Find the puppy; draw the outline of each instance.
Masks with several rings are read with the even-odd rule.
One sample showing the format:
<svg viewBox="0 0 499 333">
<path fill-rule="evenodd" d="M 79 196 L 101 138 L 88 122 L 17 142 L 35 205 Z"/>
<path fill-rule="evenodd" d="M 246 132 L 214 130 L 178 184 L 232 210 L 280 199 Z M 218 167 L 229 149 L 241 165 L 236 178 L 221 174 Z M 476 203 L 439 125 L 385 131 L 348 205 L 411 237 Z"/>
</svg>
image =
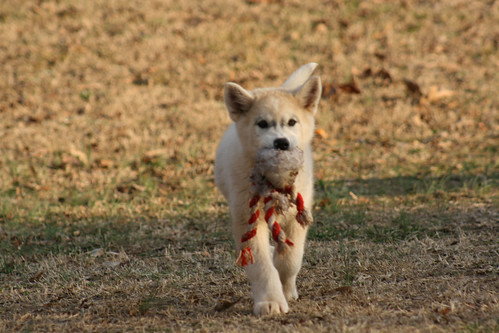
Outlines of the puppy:
<svg viewBox="0 0 499 333">
<path fill-rule="evenodd" d="M 241 237 L 247 230 L 250 213 L 248 206 L 250 199 L 250 176 L 254 163 L 255 153 L 262 148 L 286 150 L 298 147 L 304 152 L 304 164 L 295 181 L 296 190 L 303 196 L 305 207 L 311 209 L 313 198 L 313 166 L 311 143 L 314 133 L 314 116 L 317 110 L 322 91 L 320 77 L 311 75 L 318 64 L 310 63 L 299 68 L 280 87 L 256 89 L 249 91 L 234 83 L 225 83 L 224 101 L 230 117 L 233 122 L 228 128 L 221 141 L 216 154 L 215 169 L 215 183 L 226 199 L 230 208 L 233 234 L 237 251 L 242 250 Z M 268 226 L 262 216 L 257 222 L 257 232 L 252 241 L 253 263 L 245 267 L 251 286 L 254 303 L 254 314 L 261 315 L 288 313 L 288 300 L 297 299 L 296 278 L 301 267 L 307 229 L 295 221 L 296 210 L 294 209 L 279 217 L 282 228 L 294 244 L 285 254 L 279 254 L 270 243 Z"/>
</svg>

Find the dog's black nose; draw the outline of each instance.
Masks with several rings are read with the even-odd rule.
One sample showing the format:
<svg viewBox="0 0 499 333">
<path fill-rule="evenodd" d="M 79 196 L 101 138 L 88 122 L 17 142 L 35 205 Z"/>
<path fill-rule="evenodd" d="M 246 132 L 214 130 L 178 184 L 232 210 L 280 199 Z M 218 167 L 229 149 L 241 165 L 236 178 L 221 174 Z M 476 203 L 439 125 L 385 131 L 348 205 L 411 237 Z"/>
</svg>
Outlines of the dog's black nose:
<svg viewBox="0 0 499 333">
<path fill-rule="evenodd" d="M 274 149 L 284 150 L 288 150 L 289 148 L 289 143 L 288 139 L 284 138 L 279 138 L 274 140 Z"/>
</svg>

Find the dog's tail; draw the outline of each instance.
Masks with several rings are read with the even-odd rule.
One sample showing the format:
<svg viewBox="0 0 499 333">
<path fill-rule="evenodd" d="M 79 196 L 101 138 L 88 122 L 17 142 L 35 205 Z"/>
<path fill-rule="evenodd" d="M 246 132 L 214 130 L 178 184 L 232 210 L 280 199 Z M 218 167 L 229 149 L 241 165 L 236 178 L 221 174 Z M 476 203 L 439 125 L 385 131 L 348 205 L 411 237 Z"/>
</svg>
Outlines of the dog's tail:
<svg viewBox="0 0 499 333">
<path fill-rule="evenodd" d="M 310 77 L 318 65 L 317 63 L 309 63 L 302 66 L 298 69 L 282 84 L 281 88 L 288 90 L 295 90 L 302 86 Z"/>
</svg>

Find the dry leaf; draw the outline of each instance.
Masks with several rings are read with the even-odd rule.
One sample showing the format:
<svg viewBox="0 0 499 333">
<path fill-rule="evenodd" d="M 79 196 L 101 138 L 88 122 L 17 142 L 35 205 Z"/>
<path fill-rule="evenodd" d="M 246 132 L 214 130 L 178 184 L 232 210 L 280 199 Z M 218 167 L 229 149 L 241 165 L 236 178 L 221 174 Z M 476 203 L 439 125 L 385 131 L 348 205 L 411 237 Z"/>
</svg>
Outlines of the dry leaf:
<svg viewBox="0 0 499 333">
<path fill-rule="evenodd" d="M 322 139 L 326 139 L 328 138 L 328 134 L 327 133 L 324 129 L 320 128 L 316 129 L 315 132 L 316 136 Z"/>
<path fill-rule="evenodd" d="M 425 124 L 422 120 L 420 115 L 418 114 L 416 115 L 415 115 L 411 118 L 413 126 L 420 127 L 425 125 Z"/>
<path fill-rule="evenodd" d="M 148 151 L 143 155 L 142 160 L 145 163 L 150 163 L 154 161 L 157 158 L 164 156 L 166 157 L 167 153 L 167 150 L 165 149 L 156 149 Z"/>
<path fill-rule="evenodd" d="M 41 270 L 43 271 L 40 271 L 36 273 L 32 276 L 29 278 L 29 282 L 35 282 L 39 281 L 41 277 L 45 274 L 45 271 Z"/>
<path fill-rule="evenodd" d="M 359 74 L 360 79 L 361 78 L 366 78 L 371 76 L 372 74 L 372 69 L 369 67 L 367 68 L 363 70 L 365 71 L 361 71 L 363 72 Z"/>
<path fill-rule="evenodd" d="M 322 94 L 322 98 L 328 98 L 336 96 L 337 92 L 337 88 L 334 84 L 328 83 L 324 83 L 323 85 Z"/>
<path fill-rule="evenodd" d="M 352 79 L 350 82 L 342 84 L 339 85 L 339 88 L 343 91 L 347 93 L 356 94 L 360 94 L 361 91 L 360 90 L 354 80 Z"/>
<path fill-rule="evenodd" d="M 380 60 L 384 60 L 386 58 L 386 54 L 382 52 L 378 52 L 380 51 L 374 53 L 375 57 L 379 59 Z"/>
<path fill-rule="evenodd" d="M 242 298 L 241 297 L 234 301 L 230 301 L 224 300 L 218 302 L 215 307 L 215 311 L 216 311 L 220 312 L 228 309 L 238 303 Z"/>
<path fill-rule="evenodd" d="M 431 86 L 428 91 L 428 95 L 427 97 L 429 102 L 435 102 L 440 100 L 441 99 L 447 98 L 452 96 L 456 93 L 454 91 L 446 89 L 440 89 L 436 86 Z"/>
<path fill-rule="evenodd" d="M 405 83 L 407 90 L 413 94 L 415 94 L 421 96 L 422 94 L 422 93 L 419 86 L 416 82 L 404 78 L 403 81 Z"/>
<path fill-rule="evenodd" d="M 145 85 L 149 85 L 150 81 L 150 79 L 146 73 L 138 73 L 134 75 L 134 76 L 131 80 L 131 82 L 132 84 L 140 86 Z"/>
<path fill-rule="evenodd" d="M 12 245 L 16 247 L 18 249 L 20 249 L 23 243 L 23 241 L 16 236 L 12 236 L 10 240 L 11 240 Z"/>
<path fill-rule="evenodd" d="M 330 204 L 330 200 L 329 198 L 325 198 L 323 199 L 319 202 L 319 206 L 321 207 L 325 207 L 326 205 Z"/>
<path fill-rule="evenodd" d="M 438 312 L 439 314 L 444 315 L 448 314 L 451 310 L 451 308 L 449 307 L 447 307 L 443 309 L 439 309 Z"/>
<path fill-rule="evenodd" d="M 140 192 L 146 191 L 144 190 L 146 189 L 145 186 L 140 185 L 136 184 L 133 184 L 131 185 L 134 190 Z"/>
<path fill-rule="evenodd" d="M 89 252 L 89 255 L 95 258 L 102 256 L 104 254 L 104 250 L 102 248 L 98 248 L 96 249 L 95 249 Z"/>
<path fill-rule="evenodd" d="M 166 149 L 153 149 L 155 150 L 150 150 L 145 153 L 144 156 L 148 158 L 156 158 L 154 157 L 162 156 L 166 155 Z"/>
<path fill-rule="evenodd" d="M 69 152 L 72 156 L 77 158 L 80 162 L 86 165 L 87 163 L 88 165 L 88 160 L 87 155 L 83 152 L 79 150 L 73 148 L 69 150 Z"/>
<path fill-rule="evenodd" d="M 103 263 L 104 265 L 105 266 L 109 268 L 113 268 L 117 267 L 122 263 L 118 261 L 107 261 Z"/>
<path fill-rule="evenodd" d="M 315 31 L 319 33 L 327 33 L 328 29 L 326 25 L 324 24 L 320 24 L 316 26 Z"/>
<path fill-rule="evenodd" d="M 280 1 L 278 0 L 246 0 L 247 3 L 251 5 L 261 4 L 265 4 L 276 3 Z"/>
<path fill-rule="evenodd" d="M 202 55 L 198 55 L 197 57 L 200 64 L 204 65 L 204 63 L 205 65 L 207 61 L 206 58 L 205 59 Z"/>
<path fill-rule="evenodd" d="M 342 287 L 338 287 L 334 289 L 334 290 L 343 294 L 351 294 L 353 290 L 351 286 L 340 286 Z"/>
<path fill-rule="evenodd" d="M 107 169 L 112 167 L 113 165 L 113 161 L 108 159 L 103 159 L 98 161 L 98 165 L 100 168 Z"/>
<path fill-rule="evenodd" d="M 393 81 L 392 78 L 391 74 L 386 70 L 383 68 L 376 72 L 375 76 L 381 78 L 381 79 L 390 83 Z"/>
</svg>

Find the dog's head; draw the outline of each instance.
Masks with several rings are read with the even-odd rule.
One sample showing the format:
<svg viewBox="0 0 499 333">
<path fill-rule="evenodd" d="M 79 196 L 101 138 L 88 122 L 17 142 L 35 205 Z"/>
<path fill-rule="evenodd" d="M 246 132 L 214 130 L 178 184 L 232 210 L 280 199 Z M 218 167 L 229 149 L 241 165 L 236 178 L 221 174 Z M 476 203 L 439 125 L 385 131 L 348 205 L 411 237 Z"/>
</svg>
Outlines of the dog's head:
<svg viewBox="0 0 499 333">
<path fill-rule="evenodd" d="M 234 83 L 225 83 L 224 99 L 230 118 L 235 122 L 239 138 L 243 147 L 249 154 L 254 154 L 259 148 L 270 148 L 286 150 L 299 146 L 302 150 L 311 141 L 314 131 L 314 118 L 321 95 L 321 82 L 318 76 L 310 76 L 316 64 L 308 64 L 297 70 L 280 88 L 266 88 L 249 91 Z"/>
</svg>

